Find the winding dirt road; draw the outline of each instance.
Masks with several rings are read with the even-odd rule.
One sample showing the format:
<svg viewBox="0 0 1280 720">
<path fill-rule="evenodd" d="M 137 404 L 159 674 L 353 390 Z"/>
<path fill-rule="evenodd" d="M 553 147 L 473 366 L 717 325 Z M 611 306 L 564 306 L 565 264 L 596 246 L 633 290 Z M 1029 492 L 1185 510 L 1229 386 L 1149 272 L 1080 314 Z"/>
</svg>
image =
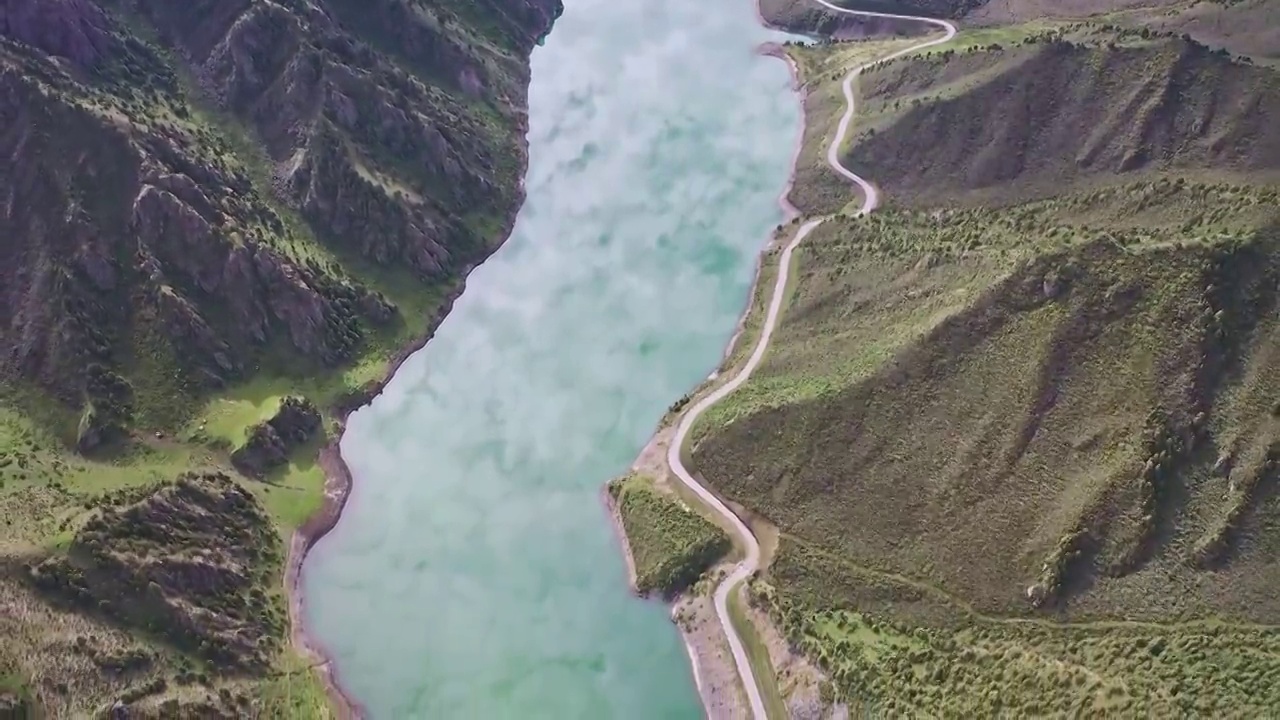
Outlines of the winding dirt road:
<svg viewBox="0 0 1280 720">
<path fill-rule="evenodd" d="M 821 217 L 805 222 L 783 250 L 773 291 L 758 341 L 747 363 L 736 375 L 692 406 L 680 420 L 675 436 L 668 449 L 668 463 L 675 475 L 703 501 L 732 524 L 747 555 L 715 590 L 714 603 L 717 615 L 726 635 L 755 720 L 768 720 L 759 683 L 755 677 L 742 639 L 733 627 L 728 608 L 728 596 L 744 580 L 759 568 L 760 558 L 759 543 L 746 524 L 718 498 L 696 480 L 682 462 L 681 452 L 690 429 L 704 411 L 743 385 L 762 360 L 775 329 L 785 293 L 792 253 L 805 237 L 827 218 Z M 857 16 L 916 21 L 933 25 L 943 30 L 944 35 L 912 46 L 852 70 L 842 82 L 846 108 L 827 154 L 827 161 L 834 170 L 860 187 L 865 197 L 859 214 L 867 214 L 879 205 L 879 192 L 875 187 L 839 162 L 839 151 L 845 140 L 856 111 L 853 84 L 865 69 L 877 63 L 950 41 L 957 33 L 956 27 L 946 20 L 845 9 L 824 0 L 813 0 L 834 12 Z"/>
</svg>

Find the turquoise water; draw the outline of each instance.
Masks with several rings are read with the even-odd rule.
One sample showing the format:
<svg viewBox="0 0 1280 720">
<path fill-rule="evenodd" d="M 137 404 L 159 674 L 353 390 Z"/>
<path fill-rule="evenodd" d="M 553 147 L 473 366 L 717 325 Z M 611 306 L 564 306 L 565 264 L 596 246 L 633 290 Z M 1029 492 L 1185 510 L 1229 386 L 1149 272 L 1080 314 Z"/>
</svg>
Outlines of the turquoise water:
<svg viewBox="0 0 1280 720">
<path fill-rule="evenodd" d="M 528 197 L 511 240 L 470 278 L 466 291 L 431 343 L 405 363 L 380 399 L 353 416 L 341 449 L 355 476 L 355 489 L 338 528 L 318 545 L 304 569 L 308 629 L 333 654 L 341 683 L 376 718 L 694 718 L 702 715 L 687 656 L 665 606 L 636 599 L 627 591 L 624 562 L 600 499 L 600 486 L 628 468 L 668 405 L 707 375 L 717 363 L 746 299 L 756 255 L 781 214 L 776 201 L 786 181 L 800 117 L 784 63 L 753 52 L 770 34 L 758 25 L 752 0 L 566 0 L 566 12 L 532 60 Z"/>
</svg>

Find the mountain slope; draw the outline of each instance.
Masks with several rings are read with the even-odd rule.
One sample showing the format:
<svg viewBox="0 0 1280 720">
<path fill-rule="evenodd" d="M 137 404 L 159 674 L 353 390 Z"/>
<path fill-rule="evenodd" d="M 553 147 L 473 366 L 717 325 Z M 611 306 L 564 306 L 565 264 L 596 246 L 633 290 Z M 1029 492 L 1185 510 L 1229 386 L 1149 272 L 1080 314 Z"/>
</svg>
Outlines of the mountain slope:
<svg viewBox="0 0 1280 720">
<path fill-rule="evenodd" d="M 695 459 L 726 493 L 761 511 L 786 534 L 830 549 L 860 566 L 925 578 L 984 612 L 1018 614 L 1069 596 L 1074 578 L 1066 567 L 1055 577 L 1041 579 L 1041 567 L 1064 540 L 1082 532 L 1099 574 L 1078 602 L 1063 603 L 1072 615 L 1123 612 L 1126 617 L 1164 617 L 1173 605 L 1264 621 L 1280 618 L 1280 608 L 1266 600 L 1280 573 L 1267 554 L 1253 547 L 1236 567 L 1227 543 L 1210 559 L 1200 549 L 1220 544 L 1221 523 L 1238 501 L 1248 512 L 1271 481 L 1269 454 L 1280 427 L 1271 416 L 1276 335 L 1267 318 L 1279 282 L 1274 229 L 1238 249 L 1122 251 L 1105 241 L 1050 255 L 1016 271 L 910 342 L 861 382 L 742 417 L 697 447 Z M 1133 596 L 1128 576 L 1156 557 L 1170 562 L 1137 584 L 1170 582 L 1170 574 L 1199 578 L 1193 591 L 1168 598 Z M 1204 576 L 1194 567 L 1208 560 L 1223 562 L 1224 571 Z M 1025 593 L 1038 583 L 1041 599 L 1029 604 Z M 1166 530 L 1178 518 L 1177 537 L 1155 536 Z M 1157 479 L 1146 466 L 1156 456 Z"/>
<path fill-rule="evenodd" d="M 518 60 L 551 21 L 550 11 L 505 55 L 437 39 L 431 17 L 393 0 L 383 3 L 388 14 L 364 13 L 394 25 L 400 11 L 402 36 L 384 40 L 396 54 L 384 54 L 348 35 L 323 6 L 243 2 L 184 5 L 138 2 L 118 11 L 169 45 L 166 51 L 141 43 L 125 24 L 89 3 L 62 1 L 48 28 L 21 23 L 25 3 L 10 0 L 12 43 L 0 87 L 4 95 L 7 204 L 8 273 L 5 313 L 12 369 L 69 403 L 85 389 L 84 369 L 98 362 L 117 375 L 128 375 L 129 338 L 154 333 L 175 343 L 179 387 L 191 394 L 242 376 L 276 337 L 284 350 L 332 367 L 356 358 L 365 337 L 396 321 L 396 307 L 378 288 L 380 277 L 405 270 L 445 292 L 501 241 L 501 227 L 520 199 L 522 93 L 527 77 Z M 231 114 L 229 128 L 210 121 L 200 106 L 207 101 Z M 395 60 L 411 56 L 424 75 L 409 74 Z M 363 261 L 368 268 L 352 274 L 345 259 Z M 182 57 L 176 71 L 165 60 Z"/>
<path fill-rule="evenodd" d="M 1274 173 L 1280 170 L 1280 135 L 1270 131 L 1273 117 L 1280 112 L 1280 76 L 1268 69 L 1235 60 L 1190 41 L 1173 39 L 1093 46 L 1052 37 L 998 52 L 1000 63 L 975 86 L 952 96 L 934 83 L 935 101 L 926 106 L 914 100 L 882 129 L 863 139 L 845 156 L 849 165 L 867 169 L 895 197 L 953 196 L 1016 183 L 1030 193 L 1059 194 L 1094 177 L 1113 179 L 1153 172 Z M 954 59 L 940 56 L 931 62 L 893 65 L 868 73 L 862 87 L 872 102 L 868 110 L 887 109 L 875 100 L 945 75 Z"/>
<path fill-rule="evenodd" d="M 1280 606 L 1274 602 L 1280 546 L 1277 291 L 1280 286 L 1280 126 L 1267 121 L 1280 96 L 1275 72 L 1175 38 L 1099 26 L 1052 29 L 1001 28 L 1002 43 L 985 40 L 875 67 L 859 81 L 861 133 L 845 151 L 846 164 L 882 185 L 886 206 L 867 218 L 843 214 L 849 199 L 798 187 L 791 197 L 816 200 L 807 212 L 834 213 L 799 249 L 793 290 L 770 349 L 749 383 L 706 413 L 695 429 L 690 465 L 779 543 L 751 595 L 828 674 L 833 696 L 875 715 L 980 717 L 994 715 L 1222 716 L 1264 714 L 1280 704 Z M 803 68 L 824 68 L 821 76 L 803 78 L 816 96 L 840 81 L 821 58 L 857 55 L 839 47 L 795 49 Z"/>
<path fill-rule="evenodd" d="M 94 603 L 67 602 L 63 588 L 91 563 L 114 569 L 91 579 L 86 592 L 147 581 L 148 563 L 181 513 L 154 511 L 156 530 L 131 539 L 131 557 L 85 554 L 81 535 L 105 517 L 112 497 L 165 506 L 168 486 L 186 473 L 234 478 L 275 534 L 286 536 L 321 505 L 324 476 L 314 457 L 345 412 L 370 396 L 394 359 L 428 335 L 462 287 L 466 274 L 502 243 L 522 199 L 528 56 L 563 9 L 559 0 L 227 0 L 0 0 L 0 361 L 0 560 L 0 588 L 11 627 L 0 643 L 0 696 L 14 682 L 37 708 L 55 716 L 91 713 L 122 697 L 140 714 L 173 715 L 169 700 L 185 702 L 200 694 L 174 688 L 175 673 L 192 668 L 188 639 L 236 644 L 254 661 L 195 660 L 208 695 L 190 711 L 294 717 L 327 713 L 310 671 L 282 643 L 279 552 L 245 555 L 214 547 L 209 575 L 243 574 L 272 589 L 246 607 L 195 608 L 165 586 L 163 603 L 142 602 L 143 616 L 93 611 Z M 70 656 L 78 635 L 100 637 L 149 657 L 135 672 L 104 675 Z M 229 613 L 235 639 L 191 632 L 189 619 Z M 266 606 L 270 623 L 236 624 Z M 117 568 L 144 567 L 134 580 L 120 579 Z M 200 516 L 231 507 L 216 499 Z"/>
</svg>

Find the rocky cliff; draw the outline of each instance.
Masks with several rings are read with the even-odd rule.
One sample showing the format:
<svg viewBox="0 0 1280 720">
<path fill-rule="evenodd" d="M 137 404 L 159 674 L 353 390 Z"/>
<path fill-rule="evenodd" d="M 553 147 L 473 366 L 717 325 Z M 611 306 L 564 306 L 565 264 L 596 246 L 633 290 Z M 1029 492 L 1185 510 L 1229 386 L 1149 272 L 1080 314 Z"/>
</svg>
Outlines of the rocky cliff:
<svg viewBox="0 0 1280 720">
<path fill-rule="evenodd" d="M 521 201 L 526 56 L 560 11 L 559 0 L 489 2 L 487 9 L 446 3 L 216 0 L 177 4 L 155 0 L 3 0 L 0 11 L 0 150 L 7 160 L 0 172 L 4 274 L 0 297 L 6 378 L 27 380 L 86 415 L 81 442 L 88 449 L 131 420 L 127 404 L 103 395 L 100 383 L 127 397 L 140 356 L 154 356 L 159 343 L 183 393 L 192 397 L 248 375 L 269 348 L 335 367 L 359 355 L 366 335 L 397 320 L 397 305 L 378 290 L 379 268 L 410 271 L 426 288 L 452 286 L 502 242 L 495 232 Z M 472 31 L 468 17 L 492 18 Z"/>
</svg>

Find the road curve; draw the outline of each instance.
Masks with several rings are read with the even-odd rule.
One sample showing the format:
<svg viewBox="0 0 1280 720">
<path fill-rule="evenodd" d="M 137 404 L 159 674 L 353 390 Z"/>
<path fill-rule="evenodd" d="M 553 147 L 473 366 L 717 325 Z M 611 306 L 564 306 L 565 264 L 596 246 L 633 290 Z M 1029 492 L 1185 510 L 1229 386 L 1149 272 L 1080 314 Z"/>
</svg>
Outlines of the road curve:
<svg viewBox="0 0 1280 720">
<path fill-rule="evenodd" d="M 681 454 L 687 435 L 698 418 L 704 411 L 743 385 L 762 360 L 776 325 L 785 293 L 792 254 L 805 237 L 827 218 L 819 217 L 805 222 L 783 250 L 773 291 L 758 341 L 748 361 L 736 375 L 690 407 L 682 417 L 668 451 L 667 461 L 674 474 L 706 504 L 731 523 L 746 550 L 746 556 L 720 584 L 714 592 L 714 607 L 727 638 L 755 720 L 768 720 L 759 684 L 755 677 L 741 637 L 734 628 L 728 610 L 728 597 L 735 587 L 760 567 L 760 544 L 745 523 L 717 497 L 695 479 L 683 463 Z M 827 154 L 827 161 L 834 170 L 860 187 L 865 197 L 859 214 L 867 214 L 879 205 L 879 192 L 875 187 L 842 164 L 838 156 L 856 112 L 853 83 L 865 69 L 877 63 L 950 41 L 957 33 L 956 27 L 948 21 L 929 18 L 844 9 L 825 0 L 813 0 L 835 12 L 850 15 L 924 22 L 941 28 L 945 35 L 912 46 L 852 70 L 842 82 L 846 108 Z"/>
</svg>

